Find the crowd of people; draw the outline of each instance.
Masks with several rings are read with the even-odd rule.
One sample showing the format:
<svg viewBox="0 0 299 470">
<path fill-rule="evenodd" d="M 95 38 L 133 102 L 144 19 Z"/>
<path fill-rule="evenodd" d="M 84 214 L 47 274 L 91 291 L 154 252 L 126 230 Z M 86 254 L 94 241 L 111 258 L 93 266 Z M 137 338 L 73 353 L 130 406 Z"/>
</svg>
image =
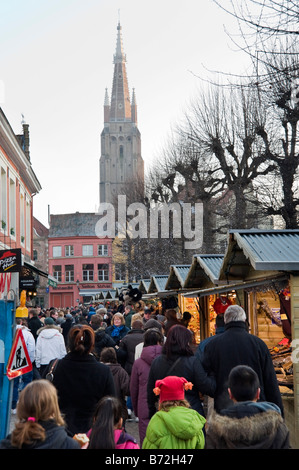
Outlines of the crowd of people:
<svg viewBox="0 0 299 470">
<path fill-rule="evenodd" d="M 17 414 L 17 422 L 12 432 L 0 442 L 0 448 L 34 449 L 172 449 L 290 449 L 289 431 L 285 423 L 283 406 L 275 372 L 268 348 L 261 339 L 249 333 L 245 311 L 239 305 L 232 305 L 217 319 L 215 335 L 196 346 L 192 332 L 188 327 L 190 312 L 179 313 L 174 307 L 163 312 L 153 304 L 147 305 L 141 300 L 124 306 L 116 303 L 95 304 L 85 307 L 62 309 L 30 308 L 28 318 L 18 318 L 16 327 L 21 328 L 33 366 L 32 371 L 13 380 L 12 413 Z M 133 415 L 138 423 L 139 438 L 131 436 L 126 430 L 127 422 Z"/>
</svg>

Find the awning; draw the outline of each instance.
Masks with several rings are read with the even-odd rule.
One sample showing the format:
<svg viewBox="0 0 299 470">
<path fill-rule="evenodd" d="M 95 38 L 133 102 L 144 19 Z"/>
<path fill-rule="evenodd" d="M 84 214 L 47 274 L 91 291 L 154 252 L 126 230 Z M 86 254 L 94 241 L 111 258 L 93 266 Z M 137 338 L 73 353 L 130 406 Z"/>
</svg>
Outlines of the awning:
<svg viewBox="0 0 299 470">
<path fill-rule="evenodd" d="M 233 290 L 248 289 L 255 287 L 261 286 L 267 284 L 273 284 L 273 286 L 278 282 L 287 281 L 289 276 L 281 276 L 276 278 L 269 278 L 253 281 L 234 283 L 216 287 L 188 292 L 181 294 L 185 297 L 203 297 L 208 295 L 225 293 Z"/>
<path fill-rule="evenodd" d="M 30 269 L 39 275 L 44 277 L 48 278 L 49 274 L 41 270 L 35 266 L 25 261 L 24 262 L 24 266 L 29 269 Z"/>
</svg>

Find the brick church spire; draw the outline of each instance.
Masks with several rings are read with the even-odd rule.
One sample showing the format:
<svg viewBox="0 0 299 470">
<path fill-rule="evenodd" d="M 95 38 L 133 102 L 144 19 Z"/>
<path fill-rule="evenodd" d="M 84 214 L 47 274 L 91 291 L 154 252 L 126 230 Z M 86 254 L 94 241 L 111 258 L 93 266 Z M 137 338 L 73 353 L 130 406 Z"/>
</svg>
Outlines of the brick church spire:
<svg viewBox="0 0 299 470">
<path fill-rule="evenodd" d="M 128 83 L 126 68 L 126 56 L 123 50 L 122 35 L 121 33 L 122 29 L 120 23 L 118 23 L 117 30 L 117 38 L 116 51 L 114 57 L 114 70 L 112 92 L 111 98 L 110 119 L 112 121 L 131 121 L 131 107 Z"/>
<path fill-rule="evenodd" d="M 124 189 L 136 187 L 141 195 L 144 193 L 144 163 L 141 154 L 141 136 L 137 124 L 137 103 L 134 88 L 132 94 L 132 101 L 130 99 L 126 67 L 126 56 L 124 53 L 120 23 L 118 21 L 116 50 L 114 56 L 114 68 L 112 90 L 110 100 L 108 90 L 105 91 L 104 108 L 104 127 L 101 134 L 100 179 L 99 189 L 100 203 L 105 202 L 114 202 L 118 195 L 125 194 Z"/>
</svg>

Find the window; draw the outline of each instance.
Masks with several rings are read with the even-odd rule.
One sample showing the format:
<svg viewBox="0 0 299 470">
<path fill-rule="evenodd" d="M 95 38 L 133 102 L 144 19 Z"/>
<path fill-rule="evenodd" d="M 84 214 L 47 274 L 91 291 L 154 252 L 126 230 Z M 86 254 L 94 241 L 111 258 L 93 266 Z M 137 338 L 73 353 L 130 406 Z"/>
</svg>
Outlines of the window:
<svg viewBox="0 0 299 470">
<path fill-rule="evenodd" d="M 61 257 L 62 255 L 62 250 L 61 246 L 53 246 L 53 255 L 54 259 L 56 257 Z"/>
<path fill-rule="evenodd" d="M 74 249 L 73 245 L 66 245 L 65 248 L 65 255 L 66 257 L 73 256 L 74 254 Z"/>
<path fill-rule="evenodd" d="M 102 244 L 104 245 L 98 245 L 98 256 L 108 256 L 108 245 Z"/>
<path fill-rule="evenodd" d="M 57 265 L 53 266 L 53 276 L 57 281 L 61 282 L 61 265 Z"/>
<path fill-rule="evenodd" d="M 65 265 L 65 282 L 74 282 L 74 265 Z"/>
<path fill-rule="evenodd" d="M 82 245 L 82 255 L 85 256 L 93 256 L 93 245 Z"/>
<path fill-rule="evenodd" d="M 20 235 L 22 244 L 24 244 L 25 236 L 25 201 L 24 196 L 25 195 L 21 194 L 20 199 Z"/>
<path fill-rule="evenodd" d="M 125 280 L 126 278 L 126 267 L 124 263 L 115 263 L 115 279 L 116 281 Z"/>
<path fill-rule="evenodd" d="M 33 259 L 34 261 L 38 260 L 38 253 L 36 249 L 34 249 L 33 252 Z"/>
<path fill-rule="evenodd" d="M 109 281 L 109 265 L 107 264 L 98 264 L 98 280 L 101 281 Z"/>
<path fill-rule="evenodd" d="M 6 173 L 2 167 L 1 169 L 1 224 L 0 228 L 5 231 L 7 227 L 6 228 L 7 220 L 7 184 L 6 186 L 7 177 Z"/>
<path fill-rule="evenodd" d="M 10 235 L 15 236 L 16 236 L 16 186 L 15 181 L 14 181 L 10 179 L 9 190 L 9 210 L 10 230 Z"/>
<path fill-rule="evenodd" d="M 82 268 L 83 270 L 83 281 L 93 281 L 94 277 L 94 265 L 92 264 L 83 264 Z"/>
</svg>

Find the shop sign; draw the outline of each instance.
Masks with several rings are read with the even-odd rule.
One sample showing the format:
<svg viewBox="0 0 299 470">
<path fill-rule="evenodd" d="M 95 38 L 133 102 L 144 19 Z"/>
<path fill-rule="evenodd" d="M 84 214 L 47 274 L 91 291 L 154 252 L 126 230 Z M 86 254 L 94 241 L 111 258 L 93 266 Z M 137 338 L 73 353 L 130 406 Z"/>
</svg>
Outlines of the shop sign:
<svg viewBox="0 0 299 470">
<path fill-rule="evenodd" d="M 0 250 L 0 273 L 15 272 L 20 272 L 21 268 L 21 249 L 9 249 L 7 250 Z"/>
</svg>

